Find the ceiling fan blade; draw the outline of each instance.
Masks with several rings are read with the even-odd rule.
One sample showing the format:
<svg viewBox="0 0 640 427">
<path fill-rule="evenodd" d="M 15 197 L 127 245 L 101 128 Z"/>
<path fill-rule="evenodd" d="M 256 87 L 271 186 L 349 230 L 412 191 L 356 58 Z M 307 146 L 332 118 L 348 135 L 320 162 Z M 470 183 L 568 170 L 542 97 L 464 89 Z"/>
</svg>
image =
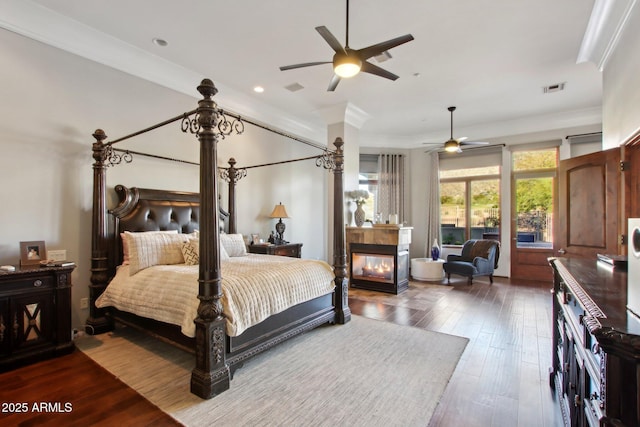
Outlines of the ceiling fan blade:
<svg viewBox="0 0 640 427">
<path fill-rule="evenodd" d="M 410 34 L 402 36 L 373 45 L 357 50 L 358 54 L 363 61 L 379 54 L 392 48 L 408 42 L 414 40 L 414 37 Z"/>
<path fill-rule="evenodd" d="M 317 62 L 303 63 L 279 67 L 281 71 L 289 70 L 294 69 L 305 67 L 313 66 L 332 63 L 332 61 L 324 61 L 322 62 Z"/>
<path fill-rule="evenodd" d="M 323 26 L 320 26 L 315 28 L 318 32 L 336 53 L 340 52 L 346 54 L 345 49 L 327 28 Z"/>
<path fill-rule="evenodd" d="M 368 62 L 363 61 L 361 71 L 372 74 L 389 79 L 394 81 L 398 79 L 398 76 L 390 72 Z"/>
<path fill-rule="evenodd" d="M 334 91 L 336 88 L 341 79 L 339 75 L 334 74 L 331 81 L 327 91 Z"/>
</svg>

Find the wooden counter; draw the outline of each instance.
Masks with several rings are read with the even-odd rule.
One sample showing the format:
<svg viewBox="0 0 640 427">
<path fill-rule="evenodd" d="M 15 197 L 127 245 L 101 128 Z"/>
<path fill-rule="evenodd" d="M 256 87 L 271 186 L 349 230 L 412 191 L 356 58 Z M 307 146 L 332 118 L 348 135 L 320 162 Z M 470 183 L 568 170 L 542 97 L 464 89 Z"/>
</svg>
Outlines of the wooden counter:
<svg viewBox="0 0 640 427">
<path fill-rule="evenodd" d="M 551 384 L 556 387 L 566 426 L 597 426 L 601 425 L 640 426 L 639 402 L 640 378 L 640 320 L 626 309 L 627 295 L 627 273 L 597 260 L 549 258 L 554 274 L 553 305 L 553 334 Z"/>
</svg>

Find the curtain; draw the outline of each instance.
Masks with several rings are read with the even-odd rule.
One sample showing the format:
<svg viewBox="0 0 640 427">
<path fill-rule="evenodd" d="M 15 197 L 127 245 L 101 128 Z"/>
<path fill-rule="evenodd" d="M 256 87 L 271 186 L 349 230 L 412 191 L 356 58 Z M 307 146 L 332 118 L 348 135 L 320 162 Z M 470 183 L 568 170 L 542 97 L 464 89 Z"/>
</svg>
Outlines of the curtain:
<svg viewBox="0 0 640 427">
<path fill-rule="evenodd" d="M 437 240 L 439 248 L 442 249 L 442 245 L 440 221 L 440 202 L 439 179 L 439 156 L 437 152 L 430 153 L 429 166 L 429 173 L 428 180 L 426 184 L 426 199 L 427 203 L 425 219 L 426 223 L 425 257 L 429 257 L 434 240 Z"/>
<path fill-rule="evenodd" d="M 405 220 L 404 197 L 405 177 L 404 156 L 400 154 L 380 154 L 378 160 L 378 193 L 376 211 L 380 214 L 380 218 L 383 222 L 388 219 L 390 214 L 398 214 L 398 223 L 402 224 Z"/>
</svg>

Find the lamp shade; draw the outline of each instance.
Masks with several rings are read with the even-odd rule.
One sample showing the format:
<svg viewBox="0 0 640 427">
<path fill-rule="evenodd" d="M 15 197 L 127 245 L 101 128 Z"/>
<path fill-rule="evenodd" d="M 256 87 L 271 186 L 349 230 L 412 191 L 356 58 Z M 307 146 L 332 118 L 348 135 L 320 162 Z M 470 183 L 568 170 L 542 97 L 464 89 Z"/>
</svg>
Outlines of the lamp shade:
<svg viewBox="0 0 640 427">
<path fill-rule="evenodd" d="M 354 76 L 359 73 L 362 65 L 362 61 L 356 55 L 352 54 L 346 54 L 339 52 L 334 55 L 333 65 L 335 74 L 343 78 L 349 78 Z"/>
<path fill-rule="evenodd" d="M 454 140 L 455 139 L 451 139 L 447 141 L 446 140 L 444 147 L 446 152 L 455 152 L 459 151 L 460 146 L 458 141 Z"/>
<path fill-rule="evenodd" d="M 289 218 L 289 217 L 286 211 L 285 206 L 280 203 L 281 204 L 275 205 L 275 206 L 271 214 L 270 215 L 271 218 Z"/>
</svg>

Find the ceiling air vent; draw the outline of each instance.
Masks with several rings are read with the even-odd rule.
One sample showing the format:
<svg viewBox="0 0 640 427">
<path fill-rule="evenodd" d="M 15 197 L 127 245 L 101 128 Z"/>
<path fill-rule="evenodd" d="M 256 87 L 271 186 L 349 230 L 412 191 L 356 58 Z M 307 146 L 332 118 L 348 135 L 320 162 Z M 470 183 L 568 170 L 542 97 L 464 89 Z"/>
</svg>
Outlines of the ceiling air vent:
<svg viewBox="0 0 640 427">
<path fill-rule="evenodd" d="M 294 83 L 284 87 L 286 88 L 284 89 L 290 90 L 288 91 L 294 92 L 298 91 L 304 88 L 305 87 L 298 83 Z"/>
<path fill-rule="evenodd" d="M 378 63 L 380 63 L 384 62 L 392 58 L 391 54 L 387 51 L 386 51 L 374 56 L 374 58 Z"/>
<path fill-rule="evenodd" d="M 564 90 L 565 86 L 565 85 L 564 81 L 563 83 L 559 83 L 550 85 L 543 87 L 543 92 L 546 93 L 551 93 L 558 92 Z"/>
</svg>

